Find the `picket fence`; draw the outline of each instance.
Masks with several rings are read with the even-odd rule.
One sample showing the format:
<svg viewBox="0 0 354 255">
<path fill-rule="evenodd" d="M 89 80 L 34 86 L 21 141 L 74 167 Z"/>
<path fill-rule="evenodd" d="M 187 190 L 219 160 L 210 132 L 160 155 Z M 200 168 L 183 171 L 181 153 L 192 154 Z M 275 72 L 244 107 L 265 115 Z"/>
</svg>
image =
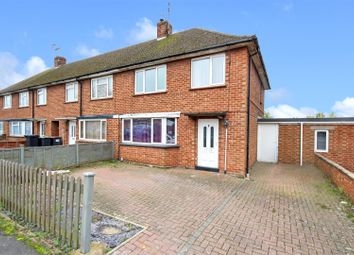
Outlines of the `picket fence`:
<svg viewBox="0 0 354 255">
<path fill-rule="evenodd" d="M 81 178 L 60 174 L 53 172 L 20 164 L 15 162 L 0 160 L 0 201 L 4 208 L 25 220 L 25 221 L 34 225 L 38 228 L 57 237 L 61 244 L 64 244 L 74 249 L 78 248 L 80 244 L 80 227 L 83 208 L 81 206 L 84 188 L 82 183 Z M 91 206 L 92 201 L 88 201 L 90 205 Z"/>
</svg>

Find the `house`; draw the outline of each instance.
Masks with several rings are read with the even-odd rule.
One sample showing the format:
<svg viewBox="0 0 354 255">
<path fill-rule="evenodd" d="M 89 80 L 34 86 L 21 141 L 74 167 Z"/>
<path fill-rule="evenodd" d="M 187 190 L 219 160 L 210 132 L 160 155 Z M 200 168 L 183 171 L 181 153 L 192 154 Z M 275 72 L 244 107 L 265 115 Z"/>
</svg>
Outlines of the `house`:
<svg viewBox="0 0 354 255">
<path fill-rule="evenodd" d="M 152 40 L 72 63 L 67 63 L 64 57 L 55 57 L 54 67 L 0 91 L 0 130 L 6 137 L 6 141 L 19 141 L 27 134 L 38 134 L 42 136 L 61 136 L 65 144 L 88 142 L 113 141 L 115 145 L 115 158 L 161 166 L 179 166 L 239 174 L 245 176 L 256 160 L 257 136 L 257 118 L 264 115 L 264 90 L 271 89 L 256 36 L 236 36 L 200 29 L 192 29 L 172 34 L 172 26 L 167 20 L 161 20 L 157 25 L 157 38 Z"/>
</svg>

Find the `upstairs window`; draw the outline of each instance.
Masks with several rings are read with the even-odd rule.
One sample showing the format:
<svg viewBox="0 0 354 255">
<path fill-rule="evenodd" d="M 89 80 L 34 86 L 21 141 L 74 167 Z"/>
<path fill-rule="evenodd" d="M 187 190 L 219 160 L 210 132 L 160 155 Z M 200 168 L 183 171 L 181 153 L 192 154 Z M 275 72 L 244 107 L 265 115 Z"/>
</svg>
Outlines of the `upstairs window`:
<svg viewBox="0 0 354 255">
<path fill-rule="evenodd" d="M 4 101 L 3 104 L 4 109 L 8 109 L 12 107 L 12 95 L 5 95 L 3 98 Z"/>
<path fill-rule="evenodd" d="M 28 121 L 14 121 L 10 122 L 10 136 L 20 136 L 31 135 L 32 133 L 32 122 Z"/>
<path fill-rule="evenodd" d="M 200 88 L 220 85 L 224 85 L 225 81 L 225 54 L 216 55 L 205 57 L 194 59 L 192 61 L 192 88 Z"/>
<path fill-rule="evenodd" d="M 74 102 L 78 101 L 78 84 L 77 82 L 73 82 L 71 83 L 67 83 L 66 86 L 65 96 L 66 98 L 66 102 Z"/>
<path fill-rule="evenodd" d="M 113 77 L 111 76 L 105 76 L 107 77 L 102 77 L 94 79 L 91 80 L 91 99 L 98 99 L 111 98 L 113 95 Z"/>
<path fill-rule="evenodd" d="M 176 137 L 177 131 L 176 118 L 135 118 L 131 119 L 123 119 L 122 122 L 123 126 L 122 133 L 122 138 L 123 142 L 141 144 L 159 144 L 172 145 L 176 144 Z"/>
<path fill-rule="evenodd" d="M 315 152 L 328 152 L 329 138 L 329 134 L 328 130 L 315 130 Z"/>
<path fill-rule="evenodd" d="M 160 92 L 166 91 L 166 65 L 161 66 L 139 70 L 138 69 L 135 73 L 135 94 L 144 94 Z"/>
<path fill-rule="evenodd" d="M 47 101 L 47 89 L 45 88 L 41 88 L 37 90 L 37 105 L 46 105 Z"/>
<path fill-rule="evenodd" d="M 19 93 L 19 107 L 28 107 L 29 105 L 29 93 L 30 92 L 27 91 Z"/>
</svg>

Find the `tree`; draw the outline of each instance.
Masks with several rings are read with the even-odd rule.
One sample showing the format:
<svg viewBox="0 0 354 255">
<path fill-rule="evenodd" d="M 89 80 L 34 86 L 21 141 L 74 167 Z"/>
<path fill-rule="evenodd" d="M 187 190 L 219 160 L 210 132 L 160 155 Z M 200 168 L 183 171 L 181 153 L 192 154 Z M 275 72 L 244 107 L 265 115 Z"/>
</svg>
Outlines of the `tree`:
<svg viewBox="0 0 354 255">
<path fill-rule="evenodd" d="M 267 119 L 272 118 L 271 114 L 269 112 L 265 112 L 263 117 Z"/>
</svg>

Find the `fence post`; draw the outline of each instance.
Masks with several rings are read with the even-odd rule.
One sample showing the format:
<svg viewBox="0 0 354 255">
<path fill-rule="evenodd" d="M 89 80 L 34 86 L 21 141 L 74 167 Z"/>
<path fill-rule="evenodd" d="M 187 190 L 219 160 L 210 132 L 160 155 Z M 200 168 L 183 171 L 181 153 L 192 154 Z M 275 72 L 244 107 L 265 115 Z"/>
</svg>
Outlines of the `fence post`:
<svg viewBox="0 0 354 255">
<path fill-rule="evenodd" d="M 23 144 L 20 148 L 20 160 L 19 160 L 21 164 L 24 164 L 24 147 Z"/>
<path fill-rule="evenodd" d="M 92 205 L 93 189 L 94 179 L 95 173 L 89 172 L 85 173 L 84 174 L 84 184 L 83 201 L 82 216 L 81 237 L 80 248 L 80 252 L 84 254 L 88 253 L 90 250 L 91 227 L 92 217 Z"/>
<path fill-rule="evenodd" d="M 115 148 L 115 143 L 116 142 L 112 141 L 112 160 L 114 160 L 114 154 L 115 150 L 114 152 Z"/>
<path fill-rule="evenodd" d="M 76 148 L 76 165 L 79 166 L 80 165 L 79 150 L 79 144 L 77 143 L 75 144 Z"/>
</svg>

